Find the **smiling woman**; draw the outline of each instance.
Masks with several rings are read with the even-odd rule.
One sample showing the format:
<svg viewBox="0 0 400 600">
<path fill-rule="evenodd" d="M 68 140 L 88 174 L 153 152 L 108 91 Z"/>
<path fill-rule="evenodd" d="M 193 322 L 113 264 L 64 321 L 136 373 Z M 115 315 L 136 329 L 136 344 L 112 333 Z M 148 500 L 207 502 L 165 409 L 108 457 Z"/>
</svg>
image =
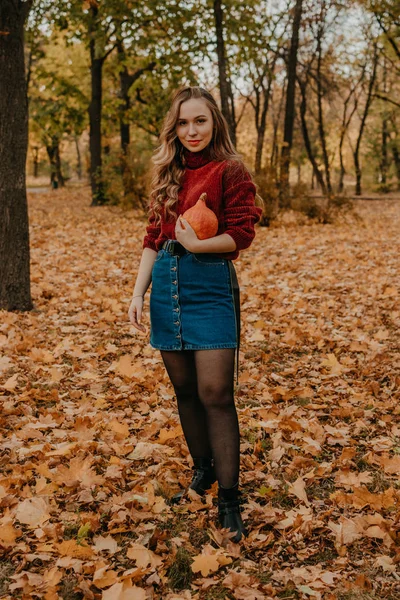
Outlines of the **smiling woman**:
<svg viewBox="0 0 400 600">
<path fill-rule="evenodd" d="M 220 525 L 234 532 L 233 541 L 238 541 L 247 534 L 240 515 L 241 494 L 239 490 L 240 438 L 238 418 L 234 401 L 234 372 L 235 348 L 238 354 L 240 339 L 240 310 L 239 287 L 233 263 L 240 251 L 250 246 L 255 234 L 254 226 L 262 212 L 254 203 L 256 189 L 249 173 L 233 147 L 225 120 L 214 99 L 208 91 L 198 87 L 185 87 L 176 93 L 165 119 L 160 139 L 161 144 L 153 159 L 155 167 L 152 185 L 150 218 L 143 244 L 143 252 L 129 312 L 131 323 L 139 330 L 146 331 L 141 323 L 144 295 L 151 282 L 150 309 L 150 345 L 159 350 L 176 394 L 179 414 L 187 445 L 193 460 L 194 475 L 189 487 L 202 496 L 218 479 L 218 512 Z M 182 215 L 196 204 L 200 197 L 207 198 L 207 207 L 215 213 L 218 229 L 213 237 L 201 239 Z M 170 499 L 177 503 L 185 493 L 181 490 Z"/>
<path fill-rule="evenodd" d="M 181 104 L 178 123 L 176 129 L 176 133 L 181 144 L 186 148 L 194 152 L 198 152 L 204 149 L 211 141 L 213 133 L 213 120 L 211 111 L 204 100 L 200 98 L 193 98 Z"/>
</svg>

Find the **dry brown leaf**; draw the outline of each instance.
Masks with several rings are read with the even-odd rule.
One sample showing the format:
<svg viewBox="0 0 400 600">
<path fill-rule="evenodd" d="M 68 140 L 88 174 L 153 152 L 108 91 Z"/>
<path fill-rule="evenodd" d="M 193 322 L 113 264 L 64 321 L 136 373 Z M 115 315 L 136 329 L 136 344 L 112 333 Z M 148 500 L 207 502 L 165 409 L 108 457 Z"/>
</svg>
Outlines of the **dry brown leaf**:
<svg viewBox="0 0 400 600">
<path fill-rule="evenodd" d="M 15 514 L 15 517 L 20 523 L 34 527 L 40 526 L 50 518 L 48 505 L 44 499 L 40 497 L 35 497 L 24 500 L 18 504 Z"/>
<path fill-rule="evenodd" d="M 128 549 L 126 554 L 129 559 L 135 560 L 138 567 L 144 567 L 150 566 L 154 568 L 161 566 L 163 562 L 162 558 L 141 544 L 139 543 L 132 543 Z"/>
<path fill-rule="evenodd" d="M 305 482 L 303 478 L 302 477 L 298 477 L 294 483 L 288 485 L 288 491 L 289 493 L 294 495 L 302 501 L 309 507 L 310 503 L 307 496 L 305 488 Z"/>
<path fill-rule="evenodd" d="M 114 585 L 118 581 L 118 577 L 116 571 L 112 570 L 108 570 L 109 566 L 105 566 L 97 569 L 94 573 L 93 578 L 93 582 L 96 587 L 102 589 Z"/>
<path fill-rule="evenodd" d="M 76 540 L 70 539 L 72 540 L 66 540 L 58 544 L 54 544 L 61 556 L 65 556 L 73 558 L 85 559 L 89 559 L 94 558 L 95 554 L 92 548 L 82 543 L 78 544 Z"/>
<path fill-rule="evenodd" d="M 131 586 L 131 585 L 128 579 L 122 583 L 117 583 L 107 590 L 103 592 L 102 596 L 102 600 L 146 600 L 146 593 L 144 589 L 136 586 Z"/>
</svg>

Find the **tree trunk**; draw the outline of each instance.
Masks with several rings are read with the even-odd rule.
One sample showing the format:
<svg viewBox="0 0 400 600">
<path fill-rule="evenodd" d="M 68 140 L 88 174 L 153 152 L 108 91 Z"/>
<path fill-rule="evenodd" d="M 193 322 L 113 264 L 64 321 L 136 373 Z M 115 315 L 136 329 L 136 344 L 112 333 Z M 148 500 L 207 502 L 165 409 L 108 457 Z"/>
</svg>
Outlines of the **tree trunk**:
<svg viewBox="0 0 400 600">
<path fill-rule="evenodd" d="M 102 178 L 102 154 L 101 150 L 102 140 L 101 126 L 102 106 L 102 70 L 103 60 L 94 57 L 94 49 L 95 41 L 91 40 L 90 44 L 91 66 L 91 88 L 92 92 L 91 101 L 89 108 L 90 134 L 90 139 L 89 143 L 90 151 L 90 172 L 92 195 L 92 205 L 100 205 L 105 203 L 105 199 Z"/>
<path fill-rule="evenodd" d="M 57 179 L 60 187 L 64 187 L 65 186 L 65 182 L 64 178 L 62 174 L 61 165 L 61 159 L 60 154 L 59 143 L 57 143 L 55 158 L 56 162 L 56 167 Z"/>
<path fill-rule="evenodd" d="M 59 146 L 59 140 L 57 137 L 53 137 L 50 144 L 47 145 L 46 148 L 48 154 L 50 165 L 50 179 L 51 187 L 54 189 L 65 186 L 65 182 L 61 170 L 61 164 Z"/>
<path fill-rule="evenodd" d="M 323 113 L 322 98 L 323 100 L 322 77 L 321 67 L 322 65 L 322 47 L 323 25 L 323 21 L 318 32 L 317 43 L 317 52 L 318 56 L 317 61 L 317 93 L 318 115 L 318 128 L 322 151 L 325 173 L 326 189 L 328 194 L 332 196 L 332 189 L 330 177 L 330 168 L 328 152 L 327 148 L 325 131 Z M 322 20 L 324 16 L 322 13 L 321 18 Z"/>
<path fill-rule="evenodd" d="M 382 139 L 380 168 L 381 174 L 381 184 L 383 188 L 382 191 L 386 191 L 388 166 L 388 140 L 389 136 L 388 125 L 388 121 L 386 113 L 386 106 L 384 112 L 382 116 Z M 384 57 L 383 64 L 383 90 L 385 97 L 387 94 L 387 72 L 386 57 Z"/>
<path fill-rule="evenodd" d="M 387 184 L 388 160 L 388 139 L 389 135 L 388 128 L 388 123 L 387 118 L 383 117 L 382 122 L 382 135 L 381 158 L 380 166 L 381 176 L 381 183 L 384 188 Z"/>
<path fill-rule="evenodd" d="M 257 90 L 256 109 L 255 115 L 256 119 L 257 140 L 256 144 L 255 173 L 256 175 L 260 173 L 262 165 L 262 157 L 265 135 L 267 118 L 269 107 L 273 77 L 275 69 L 276 57 L 275 57 L 270 68 L 268 84 L 266 88 L 262 85 L 261 85 L 263 93 L 262 97 Z M 262 100 L 262 109 L 260 110 L 261 98 Z"/>
<path fill-rule="evenodd" d="M 33 177 L 36 178 L 38 177 L 39 163 L 39 148 L 36 146 L 32 148 L 33 156 Z"/>
<path fill-rule="evenodd" d="M 356 176 L 356 188 L 355 193 L 358 197 L 362 193 L 361 184 L 361 167 L 359 157 L 361 142 L 370 106 L 372 101 L 373 89 L 375 84 L 378 59 L 378 55 L 377 44 L 374 42 L 373 68 L 371 76 L 369 81 L 366 101 L 363 113 L 361 118 L 361 122 L 358 136 L 355 149 L 353 154 Z"/>
<path fill-rule="evenodd" d="M 236 129 L 234 108 L 233 101 L 233 97 L 230 80 L 227 73 L 227 62 L 225 50 L 225 45 L 223 31 L 223 13 L 221 0 L 214 0 L 214 15 L 216 31 L 219 78 L 219 83 L 221 102 L 221 110 L 227 122 L 231 138 L 234 145 L 236 145 Z"/>
<path fill-rule="evenodd" d="M 344 190 L 344 177 L 346 173 L 343 157 L 343 149 L 344 135 L 340 140 L 339 148 L 340 170 L 339 180 L 338 187 L 338 194 L 342 194 Z"/>
<path fill-rule="evenodd" d="M 287 206 L 289 202 L 289 176 L 294 124 L 295 110 L 295 98 L 297 59 L 299 39 L 299 33 L 301 22 L 303 4 L 303 0 L 296 0 L 296 4 L 294 10 L 292 34 L 287 70 L 288 70 L 288 77 L 284 129 L 284 137 L 280 160 L 280 202 L 281 206 Z"/>
<path fill-rule="evenodd" d="M 11 310 L 32 310 L 30 286 L 30 266 L 29 227 L 26 190 L 26 160 L 28 140 L 28 110 L 24 58 L 24 23 L 31 6 L 31 0 L 24 2 L 20 0 L 1 0 L 0 7 L 0 181 L 0 309 Z"/>
<path fill-rule="evenodd" d="M 50 165 L 50 184 L 53 190 L 58 188 L 57 172 L 56 161 L 56 148 L 53 143 L 52 145 L 47 145 L 46 148 L 49 159 Z"/>
<path fill-rule="evenodd" d="M 279 158 L 278 151 L 278 130 L 281 119 L 282 112 L 285 95 L 285 82 L 282 86 L 281 94 L 278 106 L 278 111 L 276 115 L 274 113 L 274 105 L 273 101 L 271 107 L 273 128 L 272 145 L 270 161 L 270 165 L 271 169 L 275 173 L 277 182 L 278 178 L 278 173 L 277 175 Z"/>
<path fill-rule="evenodd" d="M 75 142 L 77 154 L 77 165 L 76 169 L 78 178 L 80 181 L 82 177 L 82 165 L 81 154 L 79 144 L 79 139 L 77 135 L 75 135 Z"/>
<path fill-rule="evenodd" d="M 306 102 L 306 88 L 305 84 L 299 82 L 302 98 L 300 106 L 300 111 L 302 130 L 304 142 L 308 157 L 312 165 L 315 176 L 324 196 L 328 195 L 323 175 L 318 167 L 314 154 L 309 136 L 306 118 L 307 103 Z"/>
<path fill-rule="evenodd" d="M 395 165 L 396 172 L 397 178 L 397 189 L 400 190 L 400 154 L 397 146 L 396 145 L 396 141 L 395 139 L 392 145 L 392 152 Z"/>
<path fill-rule="evenodd" d="M 120 74 L 120 89 L 119 94 L 121 102 L 119 115 L 120 125 L 120 133 L 121 149 L 123 154 L 126 155 L 130 142 L 130 126 L 126 116 L 130 106 L 129 87 L 130 89 L 130 76 L 127 68 L 125 64 L 123 64 Z M 117 45 L 118 51 L 118 56 L 120 61 L 123 62 L 125 58 L 125 54 L 121 41 L 121 43 Z"/>
<path fill-rule="evenodd" d="M 98 57 L 96 51 L 96 39 L 94 33 L 98 8 L 96 4 L 91 4 L 90 10 L 92 16 L 89 47 L 90 52 L 91 92 L 91 100 L 89 108 L 89 123 L 90 171 L 90 175 L 92 194 L 92 206 L 103 205 L 106 201 L 102 179 L 102 134 L 101 129 L 102 107 L 102 69 L 104 60 L 104 56 Z"/>
</svg>

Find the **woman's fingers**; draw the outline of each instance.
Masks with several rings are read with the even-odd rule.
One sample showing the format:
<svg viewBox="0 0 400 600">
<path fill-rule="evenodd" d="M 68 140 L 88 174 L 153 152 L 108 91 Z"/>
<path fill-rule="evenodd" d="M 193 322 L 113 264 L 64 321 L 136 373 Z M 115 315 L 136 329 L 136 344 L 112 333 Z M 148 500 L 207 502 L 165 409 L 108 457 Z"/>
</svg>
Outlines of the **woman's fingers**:
<svg viewBox="0 0 400 600">
<path fill-rule="evenodd" d="M 129 319 L 132 325 L 137 329 L 144 332 L 146 331 L 145 325 L 141 324 L 142 314 L 142 308 L 137 306 L 136 304 L 132 303 L 129 309 L 128 313 Z"/>
</svg>

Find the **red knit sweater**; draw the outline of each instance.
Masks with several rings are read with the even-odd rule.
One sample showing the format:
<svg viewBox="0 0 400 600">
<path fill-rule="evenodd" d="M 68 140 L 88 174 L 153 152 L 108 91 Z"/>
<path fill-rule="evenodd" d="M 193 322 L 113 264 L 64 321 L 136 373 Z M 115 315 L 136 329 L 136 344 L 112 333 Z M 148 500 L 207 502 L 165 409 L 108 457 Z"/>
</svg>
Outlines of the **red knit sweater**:
<svg viewBox="0 0 400 600">
<path fill-rule="evenodd" d="M 254 225 L 260 219 L 262 210 L 254 204 L 256 189 L 249 173 L 241 163 L 231 160 L 227 160 L 219 162 L 210 160 L 208 148 L 196 153 L 185 149 L 186 168 L 182 180 L 175 211 L 179 216 L 195 204 L 203 192 L 207 193 L 206 205 L 216 214 L 219 224 L 217 235 L 228 233 L 236 243 L 236 250 L 232 252 L 220 253 L 214 255 L 232 260 L 236 259 L 240 251 L 250 246 L 255 236 Z M 147 247 L 158 251 L 166 239 L 175 239 L 175 221 L 165 222 L 164 214 L 160 225 L 155 225 L 155 217 L 151 215 L 143 242 L 143 248 Z"/>
</svg>

